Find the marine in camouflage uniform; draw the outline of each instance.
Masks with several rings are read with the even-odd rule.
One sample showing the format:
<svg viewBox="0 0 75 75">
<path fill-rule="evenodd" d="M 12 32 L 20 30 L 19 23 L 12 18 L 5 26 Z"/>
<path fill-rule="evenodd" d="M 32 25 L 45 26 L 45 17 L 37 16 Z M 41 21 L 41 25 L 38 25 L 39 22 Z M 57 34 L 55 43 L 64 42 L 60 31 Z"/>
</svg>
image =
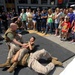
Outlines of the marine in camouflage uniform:
<svg viewBox="0 0 75 75">
<path fill-rule="evenodd" d="M 5 36 L 6 44 L 10 47 L 9 50 L 7 58 L 7 60 L 4 64 L 0 64 L 0 67 L 3 67 L 10 66 L 10 61 L 13 56 L 20 48 L 20 46 L 23 47 L 25 46 L 20 42 L 23 42 L 22 37 L 21 35 L 16 33 L 17 28 L 17 24 L 13 23 L 11 23 L 10 25 L 10 29 L 9 27 L 8 29 L 5 33 Z"/>
</svg>

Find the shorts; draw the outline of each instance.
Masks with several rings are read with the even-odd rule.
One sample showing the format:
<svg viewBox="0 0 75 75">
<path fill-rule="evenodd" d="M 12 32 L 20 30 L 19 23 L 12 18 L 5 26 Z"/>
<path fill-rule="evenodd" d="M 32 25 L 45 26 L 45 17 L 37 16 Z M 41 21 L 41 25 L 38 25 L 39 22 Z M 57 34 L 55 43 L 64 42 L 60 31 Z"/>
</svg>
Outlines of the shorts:
<svg viewBox="0 0 75 75">
<path fill-rule="evenodd" d="M 35 22 L 36 24 L 36 20 L 32 20 L 34 24 Z"/>
<path fill-rule="evenodd" d="M 56 24 L 55 22 L 55 29 L 58 29 L 59 24 L 58 23 Z"/>
</svg>

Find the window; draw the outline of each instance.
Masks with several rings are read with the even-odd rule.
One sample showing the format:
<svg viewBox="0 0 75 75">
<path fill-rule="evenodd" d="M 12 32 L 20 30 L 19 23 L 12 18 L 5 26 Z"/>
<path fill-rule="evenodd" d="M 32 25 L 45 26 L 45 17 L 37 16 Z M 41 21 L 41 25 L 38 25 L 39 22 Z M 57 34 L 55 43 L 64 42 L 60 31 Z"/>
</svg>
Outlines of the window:
<svg viewBox="0 0 75 75">
<path fill-rule="evenodd" d="M 31 0 L 31 4 L 38 4 L 38 0 Z"/>
<path fill-rule="evenodd" d="M 14 0 L 5 0 L 5 3 L 14 3 Z"/>
<path fill-rule="evenodd" d="M 75 2 L 75 0 L 71 0 L 68 2 Z"/>
<path fill-rule="evenodd" d="M 47 4 L 47 1 L 49 0 L 41 0 L 41 4 Z"/>
<path fill-rule="evenodd" d="M 27 4 L 28 2 L 28 0 L 19 0 L 19 3 L 23 4 Z"/>
<path fill-rule="evenodd" d="M 50 0 L 50 4 L 53 5 L 55 4 L 55 0 Z"/>
</svg>

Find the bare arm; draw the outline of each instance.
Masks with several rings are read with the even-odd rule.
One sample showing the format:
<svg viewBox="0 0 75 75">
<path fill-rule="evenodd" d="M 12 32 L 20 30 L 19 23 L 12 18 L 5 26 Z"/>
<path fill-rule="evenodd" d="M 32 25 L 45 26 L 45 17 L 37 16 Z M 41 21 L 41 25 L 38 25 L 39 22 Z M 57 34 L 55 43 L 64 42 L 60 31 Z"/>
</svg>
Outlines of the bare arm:
<svg viewBox="0 0 75 75">
<path fill-rule="evenodd" d="M 19 42 L 15 39 L 13 39 L 13 42 L 18 45 L 21 46 L 23 46 L 23 44 Z"/>
<path fill-rule="evenodd" d="M 32 50 L 33 48 L 32 43 L 28 42 L 29 49 Z M 34 42 L 33 41 L 33 43 L 34 43 Z"/>
</svg>

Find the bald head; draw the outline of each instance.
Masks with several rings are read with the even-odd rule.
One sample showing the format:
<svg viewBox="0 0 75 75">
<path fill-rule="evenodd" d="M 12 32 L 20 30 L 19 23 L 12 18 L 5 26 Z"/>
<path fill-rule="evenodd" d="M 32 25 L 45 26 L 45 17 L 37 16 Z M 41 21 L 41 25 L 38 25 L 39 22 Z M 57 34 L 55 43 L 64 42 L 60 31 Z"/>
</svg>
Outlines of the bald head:
<svg viewBox="0 0 75 75">
<path fill-rule="evenodd" d="M 15 26 L 17 26 L 17 24 L 13 23 L 12 24 L 11 22 L 10 27 Z"/>
<path fill-rule="evenodd" d="M 11 22 L 10 27 L 12 30 L 17 30 L 17 24 L 13 23 L 12 24 Z"/>
</svg>

